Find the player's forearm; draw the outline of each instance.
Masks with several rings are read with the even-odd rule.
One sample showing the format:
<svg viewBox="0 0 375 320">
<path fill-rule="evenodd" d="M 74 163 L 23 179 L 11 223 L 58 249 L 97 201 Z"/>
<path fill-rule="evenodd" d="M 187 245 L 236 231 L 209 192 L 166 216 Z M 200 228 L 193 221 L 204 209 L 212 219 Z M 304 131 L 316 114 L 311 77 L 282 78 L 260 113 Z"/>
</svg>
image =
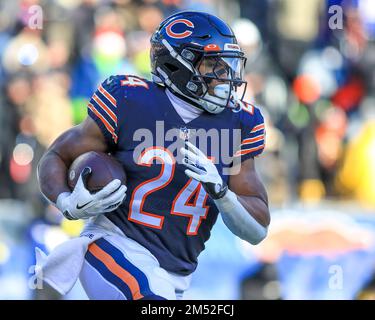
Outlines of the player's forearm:
<svg viewBox="0 0 375 320">
<path fill-rule="evenodd" d="M 236 194 L 229 190 L 223 198 L 214 201 L 220 212 L 224 222 L 229 229 L 236 235 L 242 239 L 251 243 L 252 244 L 257 244 L 263 240 L 266 236 L 268 227 L 267 218 L 263 217 L 268 215 L 263 210 L 269 211 L 265 203 L 262 204 L 255 199 L 252 201 L 248 199 L 244 200 L 243 197 L 240 201 Z M 253 210 L 249 211 L 250 206 L 253 206 Z M 246 202 L 246 208 L 241 202 Z"/>
<path fill-rule="evenodd" d="M 250 196 L 238 195 L 237 193 L 237 198 L 238 200 L 255 220 L 263 226 L 266 227 L 270 224 L 270 216 L 267 202 L 260 195 L 259 197 L 255 196 Z"/>
<path fill-rule="evenodd" d="M 52 202 L 56 203 L 57 198 L 61 193 L 66 192 L 70 192 L 69 188 L 66 181 L 67 173 L 67 166 L 61 158 L 55 151 L 49 150 L 42 158 L 39 163 L 38 168 L 38 178 L 40 189 L 43 195 Z"/>
</svg>

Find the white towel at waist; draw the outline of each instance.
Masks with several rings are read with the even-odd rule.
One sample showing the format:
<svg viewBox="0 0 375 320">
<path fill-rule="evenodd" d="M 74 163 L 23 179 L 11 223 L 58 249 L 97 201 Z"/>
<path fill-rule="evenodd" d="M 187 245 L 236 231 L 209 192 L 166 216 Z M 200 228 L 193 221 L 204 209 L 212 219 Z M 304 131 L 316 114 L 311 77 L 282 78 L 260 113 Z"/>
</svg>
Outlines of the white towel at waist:
<svg viewBox="0 0 375 320">
<path fill-rule="evenodd" d="M 98 239 L 110 234 L 118 233 L 113 224 L 108 219 L 101 215 L 100 218 L 92 219 L 86 226 L 82 232 L 80 237 L 74 238 L 63 243 L 58 246 L 47 256 L 43 251 L 36 247 L 35 249 L 36 259 L 35 275 L 38 279 L 47 283 L 61 294 L 65 295 L 72 289 L 78 278 L 82 268 L 86 253 L 90 244 Z"/>
</svg>

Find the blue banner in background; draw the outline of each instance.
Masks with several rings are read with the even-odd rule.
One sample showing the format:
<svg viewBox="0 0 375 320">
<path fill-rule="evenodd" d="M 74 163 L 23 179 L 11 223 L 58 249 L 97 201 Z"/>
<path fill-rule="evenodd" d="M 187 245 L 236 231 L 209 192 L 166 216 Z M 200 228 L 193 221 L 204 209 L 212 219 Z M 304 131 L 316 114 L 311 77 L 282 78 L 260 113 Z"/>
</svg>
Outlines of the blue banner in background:
<svg viewBox="0 0 375 320">
<path fill-rule="evenodd" d="M 362 249 L 349 249 L 338 254 L 327 255 L 326 253 L 318 254 L 292 254 L 284 251 L 274 263 L 277 273 L 277 279 L 279 294 L 282 299 L 355 299 L 359 293 L 369 282 L 374 277 L 375 265 L 375 245 Z M 191 289 L 185 293 L 185 299 L 240 299 L 241 282 L 248 277 L 251 287 L 251 278 L 255 279 L 259 270 L 265 265 L 259 260 L 252 247 L 235 237 L 226 227 L 223 222 L 219 219 L 205 250 L 200 256 L 197 270 L 194 275 Z M 326 215 L 330 223 L 335 222 L 338 229 L 344 222 L 350 228 L 361 228 L 375 235 L 375 217 L 371 215 L 367 216 L 353 216 L 338 212 Z M 290 211 L 283 217 L 276 217 L 281 220 L 294 214 L 307 223 L 312 225 L 314 220 L 321 220 L 319 214 L 326 213 L 319 210 L 315 213 L 306 213 L 302 216 L 299 211 Z M 295 228 L 290 224 L 291 229 Z"/>
<path fill-rule="evenodd" d="M 302 299 L 306 300 L 319 299 L 341 299 L 350 300 L 355 299 L 358 294 L 365 285 L 371 280 L 374 275 L 375 265 L 375 248 L 371 251 L 363 250 L 357 250 L 352 252 L 346 253 L 334 258 L 329 258 L 322 256 L 312 256 L 292 255 L 285 252 L 277 263 L 277 267 L 281 289 L 283 299 Z"/>
</svg>

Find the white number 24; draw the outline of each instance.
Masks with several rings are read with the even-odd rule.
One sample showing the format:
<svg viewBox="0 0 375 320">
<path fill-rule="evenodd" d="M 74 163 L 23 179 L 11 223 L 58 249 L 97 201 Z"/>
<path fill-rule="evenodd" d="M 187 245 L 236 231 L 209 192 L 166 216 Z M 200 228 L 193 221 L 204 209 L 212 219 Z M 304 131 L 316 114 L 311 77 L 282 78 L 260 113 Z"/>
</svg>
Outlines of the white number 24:
<svg viewBox="0 0 375 320">
<path fill-rule="evenodd" d="M 159 175 L 154 178 L 145 181 L 136 187 L 132 194 L 129 206 L 129 211 L 128 220 L 154 228 L 161 229 L 164 221 L 164 216 L 157 215 L 143 210 L 144 204 L 148 195 L 167 186 L 173 179 L 175 168 L 175 159 L 168 149 L 160 147 L 150 147 L 143 151 L 138 160 L 138 164 L 144 166 L 151 166 L 154 160 L 161 163 L 161 169 Z M 186 230 L 187 235 L 196 235 L 202 220 L 206 218 L 209 208 L 206 204 L 207 194 L 200 183 L 190 178 L 183 188 L 179 192 L 173 201 L 170 214 L 182 216 L 190 219 Z"/>
</svg>

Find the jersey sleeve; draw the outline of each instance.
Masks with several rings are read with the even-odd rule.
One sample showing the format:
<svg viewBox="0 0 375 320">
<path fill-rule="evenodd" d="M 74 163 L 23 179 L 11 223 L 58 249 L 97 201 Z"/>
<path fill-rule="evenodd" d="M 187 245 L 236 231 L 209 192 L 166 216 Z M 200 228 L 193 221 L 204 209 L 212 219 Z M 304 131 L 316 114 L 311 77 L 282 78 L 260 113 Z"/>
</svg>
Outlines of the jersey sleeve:
<svg viewBox="0 0 375 320">
<path fill-rule="evenodd" d="M 266 135 L 264 119 L 259 109 L 251 104 L 246 104 L 246 108 L 241 111 L 242 114 L 241 119 L 241 142 L 236 151 L 234 157 L 239 157 L 241 162 L 259 155 L 262 153 L 265 147 L 265 137 Z"/>
<path fill-rule="evenodd" d="M 88 115 L 96 122 L 104 136 L 110 149 L 114 149 L 116 147 L 118 139 L 118 98 L 120 86 L 120 82 L 115 76 L 111 76 L 101 83 L 98 88 L 92 96 L 88 104 Z"/>
</svg>

